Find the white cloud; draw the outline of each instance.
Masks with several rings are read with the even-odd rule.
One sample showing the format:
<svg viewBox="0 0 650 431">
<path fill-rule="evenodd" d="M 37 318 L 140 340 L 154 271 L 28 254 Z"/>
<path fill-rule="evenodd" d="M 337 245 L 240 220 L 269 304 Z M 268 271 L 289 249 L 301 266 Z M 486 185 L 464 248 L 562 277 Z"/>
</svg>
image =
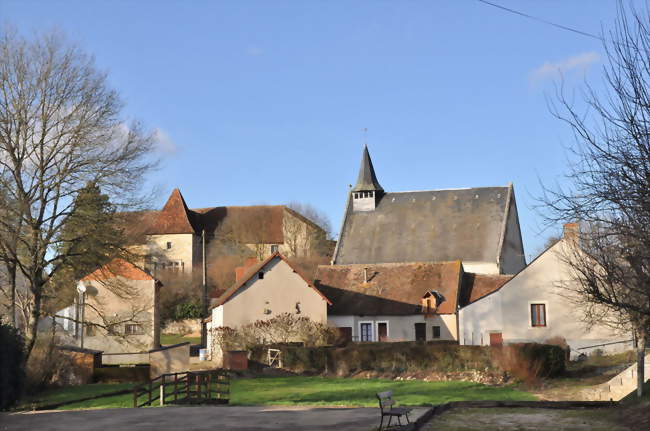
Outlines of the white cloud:
<svg viewBox="0 0 650 431">
<path fill-rule="evenodd" d="M 177 152 L 178 148 L 174 142 L 164 131 L 159 128 L 156 128 L 153 133 L 153 137 L 155 145 L 156 150 L 162 153 L 167 154 L 173 154 Z"/>
<path fill-rule="evenodd" d="M 591 51 L 566 58 L 556 62 L 547 62 L 535 69 L 530 74 L 530 78 L 532 82 L 538 82 L 545 79 L 558 77 L 572 71 L 582 71 L 584 72 L 593 64 L 600 61 L 600 56 L 597 52 Z"/>
</svg>

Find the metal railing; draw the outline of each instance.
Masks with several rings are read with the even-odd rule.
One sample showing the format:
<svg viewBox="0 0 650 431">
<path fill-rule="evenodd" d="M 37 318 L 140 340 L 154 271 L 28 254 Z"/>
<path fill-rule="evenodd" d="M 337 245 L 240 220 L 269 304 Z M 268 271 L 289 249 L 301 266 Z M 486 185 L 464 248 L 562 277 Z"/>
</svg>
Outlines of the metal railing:
<svg viewBox="0 0 650 431">
<path fill-rule="evenodd" d="M 229 403 L 230 383 L 230 373 L 226 370 L 219 369 L 203 371 L 192 371 L 163 374 L 142 385 L 133 388 L 133 408 L 150 406 L 157 402 L 162 406 L 166 404 L 225 404 Z"/>
</svg>

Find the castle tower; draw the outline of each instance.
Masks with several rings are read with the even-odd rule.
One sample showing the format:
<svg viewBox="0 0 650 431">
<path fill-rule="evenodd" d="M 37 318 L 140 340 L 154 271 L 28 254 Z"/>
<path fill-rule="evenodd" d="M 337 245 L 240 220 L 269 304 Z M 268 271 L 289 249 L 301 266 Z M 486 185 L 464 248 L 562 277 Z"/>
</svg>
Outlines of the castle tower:
<svg viewBox="0 0 650 431">
<path fill-rule="evenodd" d="M 366 145 L 364 147 L 360 169 L 358 179 L 356 185 L 351 191 L 354 212 L 363 211 L 374 211 L 384 192 L 376 177 L 373 165 Z"/>
</svg>

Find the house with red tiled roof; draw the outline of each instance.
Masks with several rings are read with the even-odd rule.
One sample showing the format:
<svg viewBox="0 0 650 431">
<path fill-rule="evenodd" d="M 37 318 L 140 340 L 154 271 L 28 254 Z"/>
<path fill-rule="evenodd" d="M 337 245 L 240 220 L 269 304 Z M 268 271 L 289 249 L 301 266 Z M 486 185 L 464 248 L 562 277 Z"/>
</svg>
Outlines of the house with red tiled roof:
<svg viewBox="0 0 650 431">
<path fill-rule="evenodd" d="M 78 316 L 68 316 L 81 323 L 73 331 L 78 343 L 83 337 L 83 347 L 102 351 L 106 354 L 149 351 L 160 346 L 160 326 L 159 293 L 162 284 L 142 269 L 122 259 L 117 258 L 82 278 L 78 285 L 79 297 L 72 309 Z"/>
<path fill-rule="evenodd" d="M 127 233 L 132 239 L 135 251 L 147 257 L 143 265 L 155 273 L 159 270 L 170 270 L 188 273 L 202 265 L 203 243 L 205 238 L 208 263 L 210 246 L 213 241 L 225 241 L 245 247 L 261 260 L 278 251 L 288 256 L 304 256 L 310 254 L 316 245 L 326 240 L 326 234 L 323 229 L 299 213 L 284 205 L 227 206 L 190 209 L 186 203 L 179 189 L 174 189 L 161 211 L 148 211 L 122 214 Z"/>
<path fill-rule="evenodd" d="M 289 313 L 296 317 L 306 317 L 316 322 L 326 324 L 328 319 L 327 308 L 333 302 L 322 292 L 280 253 L 275 253 L 261 262 L 252 259 L 247 261 L 244 267 L 238 268 L 236 282 L 213 303 L 207 323 L 208 329 L 208 347 L 215 351 L 212 341 L 212 330 L 221 327 L 238 328 L 259 321 L 271 319 L 285 313 Z"/>
<path fill-rule="evenodd" d="M 350 190 L 336 249 L 330 266 L 318 266 L 315 285 L 330 298 L 333 304 L 328 309 L 329 323 L 340 328 L 342 334 L 355 341 L 435 340 L 459 341 L 458 308 L 474 298 L 485 294 L 526 266 L 513 186 L 400 192 L 388 192 L 380 185 L 367 147 L 363 151 L 356 185 Z"/>
<path fill-rule="evenodd" d="M 484 275 L 470 281 L 459 310 L 459 342 L 465 345 L 495 345 L 524 342 L 542 343 L 551 339 L 563 338 L 570 348 L 572 357 L 598 349 L 612 353 L 623 351 L 631 348 L 632 334 L 603 324 L 590 322 L 587 316 L 591 313 L 601 313 L 605 316 L 606 310 L 599 310 L 584 303 L 576 294 L 575 284 L 576 276 L 567 260 L 581 251 L 576 246 L 578 224 L 570 223 L 565 226 L 563 237 L 543 252 L 516 275 L 497 278 Z"/>
</svg>

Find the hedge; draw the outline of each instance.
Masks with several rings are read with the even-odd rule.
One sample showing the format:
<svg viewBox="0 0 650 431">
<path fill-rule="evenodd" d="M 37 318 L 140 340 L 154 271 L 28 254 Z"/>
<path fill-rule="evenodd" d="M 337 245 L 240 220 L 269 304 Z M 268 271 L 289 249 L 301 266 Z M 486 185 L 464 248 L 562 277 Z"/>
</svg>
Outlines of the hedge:
<svg viewBox="0 0 650 431">
<path fill-rule="evenodd" d="M 150 365 L 139 365 L 137 366 L 128 367 L 112 366 L 106 366 L 94 369 L 94 382 L 122 382 L 126 383 L 133 382 L 147 382 L 149 379 Z"/>
<path fill-rule="evenodd" d="M 26 380 L 23 366 L 23 362 L 25 358 L 24 343 L 23 338 L 15 328 L 7 324 L 0 322 L 0 410 L 4 410 L 13 406 L 18 400 L 22 394 Z"/>
<path fill-rule="evenodd" d="M 390 372 L 395 373 L 424 371 L 445 373 L 475 370 L 508 371 L 513 361 L 500 361 L 502 351 L 515 352 L 514 362 L 523 361 L 535 362 L 540 376 L 554 376 L 562 373 L 565 369 L 565 351 L 557 346 L 537 344 L 515 344 L 502 347 L 464 346 L 448 343 L 396 342 L 394 343 L 360 343 L 350 344 L 344 347 L 318 347 L 272 346 L 255 348 L 251 353 L 251 359 L 263 363 L 267 360 L 267 347 L 277 348 L 281 350 L 283 368 L 300 373 L 333 373 L 339 375 L 347 375 L 362 371 Z"/>
</svg>

